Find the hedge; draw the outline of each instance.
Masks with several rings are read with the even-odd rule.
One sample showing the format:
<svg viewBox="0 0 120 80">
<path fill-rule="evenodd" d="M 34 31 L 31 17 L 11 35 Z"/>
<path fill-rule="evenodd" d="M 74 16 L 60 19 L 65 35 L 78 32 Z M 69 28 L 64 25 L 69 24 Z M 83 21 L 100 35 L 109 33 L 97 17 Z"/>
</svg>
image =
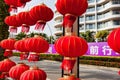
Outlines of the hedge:
<svg viewBox="0 0 120 80">
<path fill-rule="evenodd" d="M 114 67 L 120 68 L 120 57 L 111 57 L 107 56 L 109 57 L 105 57 L 91 56 L 82 56 L 78 58 L 80 58 L 80 62 L 79 60 L 80 64 L 87 64 L 101 66 Z M 50 60 L 58 61 L 62 61 L 62 59 L 63 57 L 59 55 L 47 54 L 40 54 L 40 59 L 43 60 L 43 59 Z M 14 56 L 19 56 L 19 53 L 14 53 Z"/>
</svg>

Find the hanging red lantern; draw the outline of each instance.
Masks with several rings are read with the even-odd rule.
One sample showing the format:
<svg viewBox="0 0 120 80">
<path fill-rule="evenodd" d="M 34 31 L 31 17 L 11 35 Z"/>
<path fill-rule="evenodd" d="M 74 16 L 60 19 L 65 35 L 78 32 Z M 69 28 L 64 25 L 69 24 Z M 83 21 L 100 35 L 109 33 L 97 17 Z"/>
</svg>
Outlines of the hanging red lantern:
<svg viewBox="0 0 120 80">
<path fill-rule="evenodd" d="M 35 28 L 37 30 L 43 30 L 47 21 L 50 21 L 53 17 L 53 11 L 48 7 L 44 4 L 43 4 L 36 6 L 31 9 L 30 12 L 31 17 L 36 21 L 37 21 Z"/>
<path fill-rule="evenodd" d="M 20 51 L 21 52 L 28 52 L 28 51 L 25 46 L 25 39 L 20 40 L 16 41 L 14 45 L 15 49 Z"/>
<path fill-rule="evenodd" d="M 10 32 L 17 32 L 17 27 L 21 26 L 21 23 L 17 21 L 16 16 L 17 15 L 13 15 L 11 16 L 7 16 L 4 21 L 6 24 L 10 26 Z"/>
<path fill-rule="evenodd" d="M 42 70 L 36 67 L 32 67 L 32 68 L 29 69 L 31 70 L 28 70 L 21 74 L 20 79 L 21 80 L 46 80 L 47 76 L 45 72 Z"/>
<path fill-rule="evenodd" d="M 49 45 L 49 44 L 46 40 L 39 36 L 34 36 L 36 37 L 29 38 L 25 40 L 25 46 L 28 51 L 29 49 L 29 53 L 30 52 L 43 53 L 47 51 L 48 51 Z"/>
<path fill-rule="evenodd" d="M 66 36 L 59 38 L 55 43 L 55 48 L 58 53 L 63 56 L 68 57 L 76 57 L 81 56 L 85 54 L 88 48 L 87 42 L 83 39 L 79 37 L 75 36 Z"/>
<path fill-rule="evenodd" d="M 19 7 L 23 5 L 22 3 L 20 4 L 18 4 L 18 0 L 4 0 L 5 3 L 10 6 L 9 12 L 10 11 L 14 10 L 16 12 L 17 11 L 17 7 Z"/>
<path fill-rule="evenodd" d="M 9 76 L 14 79 L 17 80 L 19 80 L 21 75 L 21 74 L 27 70 L 29 70 L 29 66 L 23 63 L 19 63 L 21 64 L 17 64 L 17 65 L 12 67 L 9 72 Z"/>
<path fill-rule="evenodd" d="M 21 52 L 20 55 L 20 59 L 23 60 L 27 59 L 29 53 L 27 52 L 30 52 L 26 49 L 25 44 L 25 39 L 21 39 L 23 40 L 18 40 L 17 43 L 16 41 L 14 45 L 15 49 Z"/>
<path fill-rule="evenodd" d="M 0 62 L 0 72 L 9 72 L 9 71 L 11 68 L 12 67 L 16 65 L 17 64 L 9 59 L 4 59 L 4 60 Z"/>
<path fill-rule="evenodd" d="M 1 41 L 1 47 L 5 49 L 6 49 L 4 53 L 4 57 L 5 56 L 7 57 L 12 56 L 12 50 L 14 49 L 14 45 L 16 41 L 15 39 L 9 38 L 7 39 L 5 39 Z"/>
<path fill-rule="evenodd" d="M 37 36 L 30 38 L 26 39 L 25 46 L 28 51 L 29 49 L 30 55 L 29 53 L 28 60 L 31 61 L 38 61 L 39 59 L 39 54 L 37 53 L 43 53 L 48 51 L 49 45 L 49 44 L 46 40 L 39 36 Z"/>
<path fill-rule="evenodd" d="M 63 26 L 66 27 L 72 27 L 74 22 L 75 22 L 77 16 L 81 16 L 86 10 L 88 7 L 88 5 L 87 0 L 57 0 L 56 5 L 56 7 L 59 13 L 60 12 L 63 16 L 64 14 Z"/>
<path fill-rule="evenodd" d="M 29 30 L 29 26 L 33 25 L 37 22 L 36 21 L 32 19 L 29 13 L 30 12 L 20 12 L 19 14 L 18 12 L 17 18 L 18 22 L 22 23 L 22 32 L 28 32 Z"/>
<path fill-rule="evenodd" d="M 110 48 L 119 53 L 120 53 L 120 43 L 119 42 L 120 38 L 120 34 L 119 36 L 120 32 L 120 28 L 118 28 L 114 30 L 108 35 L 108 37 L 107 41 L 109 46 L 110 46 Z"/>
</svg>

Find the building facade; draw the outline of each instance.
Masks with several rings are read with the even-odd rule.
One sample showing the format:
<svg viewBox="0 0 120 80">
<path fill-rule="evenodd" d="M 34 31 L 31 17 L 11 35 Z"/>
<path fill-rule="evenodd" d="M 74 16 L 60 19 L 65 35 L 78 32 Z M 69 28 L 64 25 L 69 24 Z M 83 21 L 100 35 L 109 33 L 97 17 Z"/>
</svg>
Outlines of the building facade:
<svg viewBox="0 0 120 80">
<path fill-rule="evenodd" d="M 86 13 L 81 16 L 80 17 L 80 22 L 79 20 L 80 28 L 80 32 L 85 32 L 89 30 L 92 31 L 96 32 L 102 30 L 111 30 L 115 28 L 120 27 L 120 0 L 88 0 L 89 5 L 87 10 Z"/>
<path fill-rule="evenodd" d="M 86 11 L 86 13 L 85 13 L 79 17 L 79 22 L 80 32 L 85 32 L 89 30 L 95 32 L 103 30 L 109 30 L 109 31 L 115 28 L 120 27 L 120 0 L 88 0 L 88 9 Z M 55 22 L 55 26 L 56 30 L 55 34 L 58 38 L 62 33 L 62 19 L 63 19 L 62 15 L 60 15 L 56 10 L 55 15 L 55 19 L 54 17 Z"/>
</svg>

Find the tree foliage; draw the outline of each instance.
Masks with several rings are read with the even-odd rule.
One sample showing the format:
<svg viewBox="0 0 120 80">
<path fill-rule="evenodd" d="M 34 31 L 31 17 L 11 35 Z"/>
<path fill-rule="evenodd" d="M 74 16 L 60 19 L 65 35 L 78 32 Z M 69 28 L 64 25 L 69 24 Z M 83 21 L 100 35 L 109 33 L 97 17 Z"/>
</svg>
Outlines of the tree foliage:
<svg viewBox="0 0 120 80">
<path fill-rule="evenodd" d="M 0 0 L 0 41 L 4 39 L 8 38 L 9 32 L 8 33 L 8 28 L 9 28 L 4 22 L 5 17 L 9 15 L 8 8 L 8 7 L 4 2 L 4 0 Z"/>
<path fill-rule="evenodd" d="M 80 36 L 84 38 L 87 42 L 94 42 L 95 41 L 94 38 L 93 32 L 89 31 L 84 32 L 86 33 L 80 33 Z"/>
<path fill-rule="evenodd" d="M 22 33 L 17 34 L 15 38 L 15 39 L 19 40 L 26 37 L 35 37 L 33 36 L 37 35 L 41 36 L 50 43 L 54 43 L 54 37 L 52 36 L 47 36 L 47 34 L 43 33 L 35 33 L 33 32 L 29 34 L 27 34 L 20 32 Z"/>
<path fill-rule="evenodd" d="M 106 37 L 108 36 L 109 32 L 110 31 L 104 30 L 100 31 L 98 31 L 95 36 L 97 38 L 101 41 L 106 41 Z"/>
</svg>

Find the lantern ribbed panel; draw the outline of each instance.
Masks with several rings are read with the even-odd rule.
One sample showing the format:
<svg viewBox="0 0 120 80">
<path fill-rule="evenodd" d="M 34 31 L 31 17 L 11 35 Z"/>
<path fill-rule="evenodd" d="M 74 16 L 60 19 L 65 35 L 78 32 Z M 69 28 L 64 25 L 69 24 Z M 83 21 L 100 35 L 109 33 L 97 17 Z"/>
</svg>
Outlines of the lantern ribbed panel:
<svg viewBox="0 0 120 80">
<path fill-rule="evenodd" d="M 75 36 L 66 36 L 59 38 L 55 43 L 55 48 L 58 53 L 63 56 L 70 57 L 76 57 L 81 56 L 85 54 L 88 48 L 87 42 L 83 39 L 79 37 Z"/>
<path fill-rule="evenodd" d="M 64 15 L 67 14 L 71 14 L 76 16 L 80 16 L 81 15 L 85 12 L 88 7 L 88 5 L 87 0 L 57 0 L 56 5 L 56 7 L 58 11 L 59 12 Z"/>
<path fill-rule="evenodd" d="M 18 13 L 17 17 L 16 15 L 18 22 L 19 22 L 23 24 L 29 25 L 33 25 L 37 22 L 35 21 L 30 17 L 29 12 L 21 12 L 19 13 Z"/>
<path fill-rule="evenodd" d="M 25 44 L 26 49 L 30 51 L 31 52 L 43 53 L 47 51 L 49 47 L 49 43 L 41 37 L 32 37 L 34 38 L 29 38 L 25 40 L 26 46 Z"/>
<path fill-rule="evenodd" d="M 33 19 L 38 21 L 39 20 L 46 21 L 44 22 L 50 21 L 53 17 L 53 11 L 48 7 L 44 4 L 42 4 L 34 7 L 30 10 L 30 14 Z"/>
<path fill-rule="evenodd" d="M 43 70 L 39 69 L 31 69 L 33 70 L 28 70 L 23 73 L 20 78 L 20 80 L 46 80 L 47 75 L 46 74 Z"/>
<path fill-rule="evenodd" d="M 27 70 L 29 70 L 29 66 L 24 64 L 17 64 L 17 65 L 12 67 L 9 72 L 9 76 L 14 79 L 19 80 L 22 73 L 26 71 Z"/>
<path fill-rule="evenodd" d="M 18 4 L 18 0 L 4 0 L 4 1 L 7 5 L 11 5 L 17 7 L 19 7 L 23 5 L 24 4 Z"/>
<path fill-rule="evenodd" d="M 0 62 L 0 72 L 9 72 L 9 71 L 11 68 L 12 67 L 16 65 L 16 63 L 8 59 L 6 59 Z"/>
<path fill-rule="evenodd" d="M 18 50 L 22 52 L 28 52 L 28 51 L 25 46 L 25 40 L 23 39 L 24 40 L 20 40 L 16 42 L 15 42 L 14 46 L 16 50 Z"/>
<path fill-rule="evenodd" d="M 7 25 L 17 27 L 21 26 L 21 23 L 17 21 L 19 20 L 16 19 L 16 15 L 12 15 L 14 16 L 7 16 L 4 21 Z"/>
<path fill-rule="evenodd" d="M 119 53 L 120 53 L 120 42 L 119 44 L 120 38 L 120 28 L 118 28 L 114 30 L 108 35 L 107 43 L 108 41 L 108 44 L 110 47 L 111 48 L 115 51 Z"/>
<path fill-rule="evenodd" d="M 11 39 L 5 39 L 0 42 L 2 43 L 0 43 L 2 48 L 7 49 L 13 50 L 14 49 L 14 45 L 16 41 L 17 40 L 13 39 L 9 38 Z"/>
</svg>

